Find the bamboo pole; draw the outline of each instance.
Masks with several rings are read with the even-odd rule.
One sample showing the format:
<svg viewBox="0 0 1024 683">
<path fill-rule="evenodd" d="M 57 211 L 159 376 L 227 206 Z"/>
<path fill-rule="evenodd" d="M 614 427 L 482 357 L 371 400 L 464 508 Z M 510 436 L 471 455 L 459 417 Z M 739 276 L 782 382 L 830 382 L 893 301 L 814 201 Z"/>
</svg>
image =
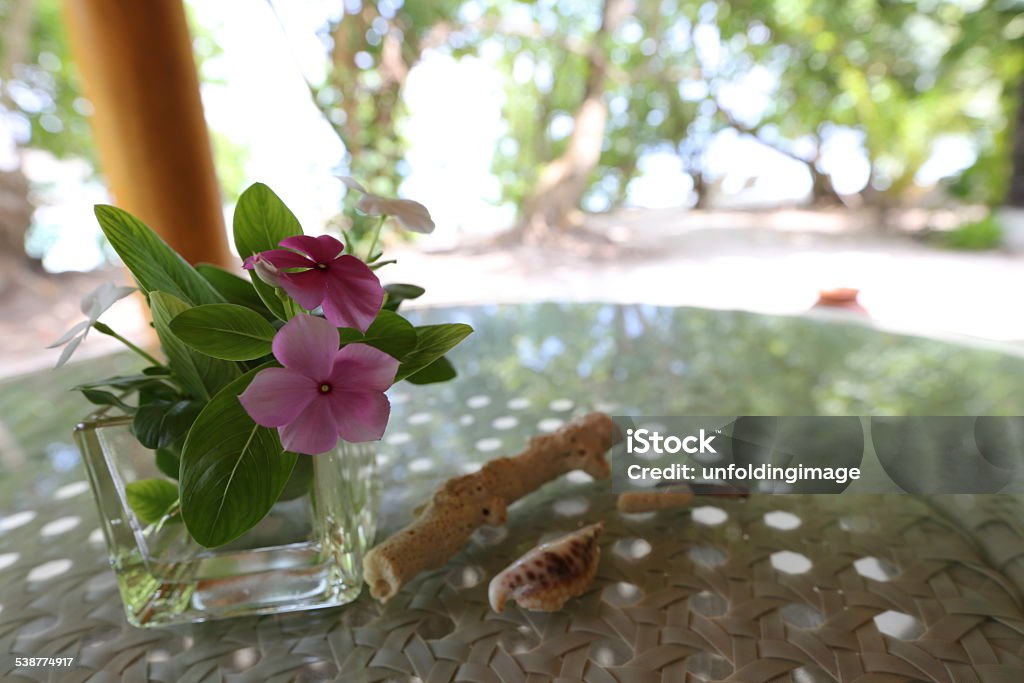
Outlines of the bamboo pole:
<svg viewBox="0 0 1024 683">
<path fill-rule="evenodd" d="M 96 109 L 91 121 L 101 163 L 116 203 L 149 225 L 191 263 L 203 261 L 229 265 L 235 262 L 228 249 L 220 197 L 200 96 L 198 78 L 182 0 L 66 0 L 63 5 L 71 46 L 83 83 L 84 92 Z"/>
</svg>

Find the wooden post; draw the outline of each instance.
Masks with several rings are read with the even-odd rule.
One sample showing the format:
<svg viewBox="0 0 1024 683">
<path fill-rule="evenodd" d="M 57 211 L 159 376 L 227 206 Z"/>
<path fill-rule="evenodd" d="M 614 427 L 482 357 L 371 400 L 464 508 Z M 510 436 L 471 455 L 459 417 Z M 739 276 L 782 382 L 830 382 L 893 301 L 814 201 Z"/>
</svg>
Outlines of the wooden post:
<svg viewBox="0 0 1024 683">
<path fill-rule="evenodd" d="M 148 224 L 190 262 L 206 261 L 228 266 L 236 261 L 228 250 L 220 196 L 199 91 L 199 84 L 182 0 L 65 0 L 63 4 L 72 50 L 83 81 L 83 90 L 95 107 L 92 124 L 102 166 L 116 203 Z"/>
</svg>

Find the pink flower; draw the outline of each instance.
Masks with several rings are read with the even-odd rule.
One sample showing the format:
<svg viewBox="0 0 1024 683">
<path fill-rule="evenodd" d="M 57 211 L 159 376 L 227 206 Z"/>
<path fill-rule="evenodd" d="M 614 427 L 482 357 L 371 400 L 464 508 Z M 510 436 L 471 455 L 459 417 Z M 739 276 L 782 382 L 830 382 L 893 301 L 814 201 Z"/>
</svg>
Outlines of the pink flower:
<svg viewBox="0 0 1024 683">
<path fill-rule="evenodd" d="M 245 269 L 257 269 L 257 274 L 272 273 L 271 284 L 280 287 L 304 308 L 310 311 L 322 305 L 324 316 L 336 327 L 349 327 L 365 332 L 380 311 L 384 298 L 384 291 L 379 280 L 370 268 L 356 257 L 343 254 L 344 244 L 328 234 L 316 237 L 302 235 L 287 238 L 279 243 L 282 248 L 256 253 L 244 260 Z"/>
<path fill-rule="evenodd" d="M 302 314 L 291 320 L 275 335 L 272 346 L 274 355 L 284 367 L 266 369 L 259 372 L 239 398 L 244 408 L 258 425 L 277 428 L 284 448 L 295 453 L 317 454 L 332 450 L 340 438 L 350 442 L 378 440 L 382 437 L 390 414 L 390 404 L 384 392 L 393 383 L 399 362 L 384 352 L 364 344 L 349 344 L 339 350 L 339 334 L 333 324 L 318 317 Z"/>
</svg>

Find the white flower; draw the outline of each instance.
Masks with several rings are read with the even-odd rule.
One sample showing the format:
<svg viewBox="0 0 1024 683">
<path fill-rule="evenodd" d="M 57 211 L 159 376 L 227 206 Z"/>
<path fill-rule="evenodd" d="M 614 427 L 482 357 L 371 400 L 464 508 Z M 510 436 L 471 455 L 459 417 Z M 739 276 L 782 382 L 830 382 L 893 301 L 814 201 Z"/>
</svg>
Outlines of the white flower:
<svg viewBox="0 0 1024 683">
<path fill-rule="evenodd" d="M 349 188 L 363 195 L 357 202 L 356 207 L 361 211 L 372 216 L 392 216 L 408 230 L 425 234 L 430 233 L 434 230 L 435 225 L 426 207 L 421 203 L 411 200 L 383 197 L 370 193 L 355 179 L 345 176 L 338 177 Z"/>
<path fill-rule="evenodd" d="M 45 348 L 53 348 L 67 344 L 55 367 L 60 367 L 66 363 L 101 315 L 119 300 L 134 292 L 136 288 L 119 286 L 106 282 L 84 296 L 81 301 L 80 309 L 87 319 L 76 324 L 57 340 Z"/>
<path fill-rule="evenodd" d="M 282 288 L 282 282 L 280 276 L 280 271 L 277 267 L 261 254 L 257 253 L 252 257 L 251 261 L 253 269 L 261 280 L 272 287 L 278 288 Z"/>
</svg>

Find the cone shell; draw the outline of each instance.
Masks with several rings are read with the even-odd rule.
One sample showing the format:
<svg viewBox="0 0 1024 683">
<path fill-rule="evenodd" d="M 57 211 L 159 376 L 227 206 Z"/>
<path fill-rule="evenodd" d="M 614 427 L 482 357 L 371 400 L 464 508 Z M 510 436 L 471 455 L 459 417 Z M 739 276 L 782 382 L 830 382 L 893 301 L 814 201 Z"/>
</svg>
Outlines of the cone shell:
<svg viewBox="0 0 1024 683">
<path fill-rule="evenodd" d="M 600 557 L 600 548 L 596 542 L 604 527 L 602 522 L 583 528 L 553 541 L 541 545 L 528 552 L 492 579 L 489 586 L 489 598 L 492 608 L 500 613 L 509 599 L 515 600 L 522 608 L 534 611 L 552 612 L 560 609 L 568 600 L 585 592 L 594 581 Z"/>
</svg>

